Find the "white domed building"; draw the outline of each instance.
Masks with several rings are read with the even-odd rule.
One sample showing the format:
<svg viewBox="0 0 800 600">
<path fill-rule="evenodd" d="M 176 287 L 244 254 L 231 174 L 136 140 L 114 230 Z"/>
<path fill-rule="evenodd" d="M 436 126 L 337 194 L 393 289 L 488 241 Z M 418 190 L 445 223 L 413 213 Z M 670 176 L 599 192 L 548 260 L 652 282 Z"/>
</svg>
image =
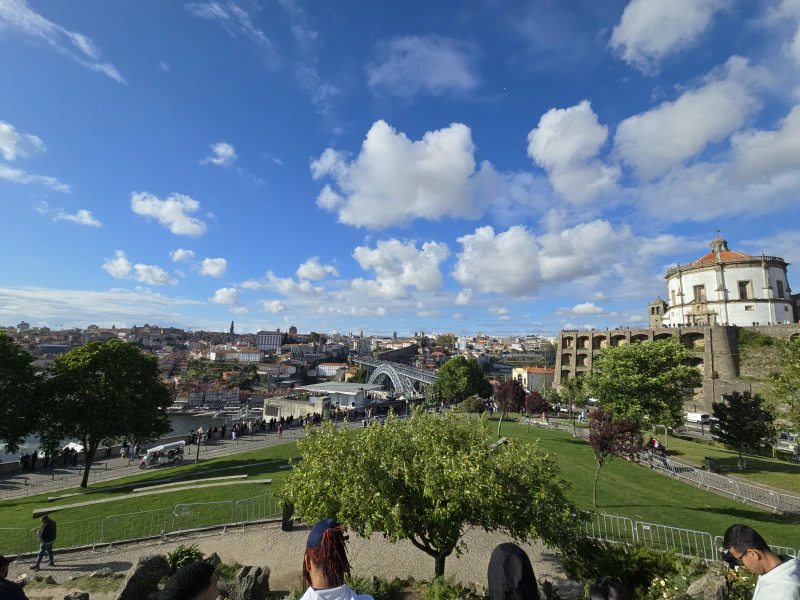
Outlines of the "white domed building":
<svg viewBox="0 0 800 600">
<path fill-rule="evenodd" d="M 762 325 L 792 322 L 797 319 L 787 275 L 787 263 L 779 256 L 755 256 L 729 250 L 726 240 L 716 237 L 710 244 L 711 252 L 687 265 L 678 265 L 667 272 L 668 298 L 666 302 L 660 298 L 648 305 L 650 327 L 686 325 L 724 325 L 751 326 L 755 323 Z"/>
</svg>

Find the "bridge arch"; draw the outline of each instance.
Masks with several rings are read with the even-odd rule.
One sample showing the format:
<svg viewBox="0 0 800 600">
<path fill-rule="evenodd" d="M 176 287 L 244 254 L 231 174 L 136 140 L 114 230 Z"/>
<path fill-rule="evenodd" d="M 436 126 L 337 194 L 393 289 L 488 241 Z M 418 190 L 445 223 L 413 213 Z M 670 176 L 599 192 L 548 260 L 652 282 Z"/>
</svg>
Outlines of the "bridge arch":
<svg viewBox="0 0 800 600">
<path fill-rule="evenodd" d="M 382 364 L 375 369 L 375 370 L 369 378 L 368 383 L 373 384 L 382 383 L 388 377 L 396 391 L 401 393 L 414 394 L 413 384 L 409 378 L 396 371 L 392 365 Z"/>
</svg>

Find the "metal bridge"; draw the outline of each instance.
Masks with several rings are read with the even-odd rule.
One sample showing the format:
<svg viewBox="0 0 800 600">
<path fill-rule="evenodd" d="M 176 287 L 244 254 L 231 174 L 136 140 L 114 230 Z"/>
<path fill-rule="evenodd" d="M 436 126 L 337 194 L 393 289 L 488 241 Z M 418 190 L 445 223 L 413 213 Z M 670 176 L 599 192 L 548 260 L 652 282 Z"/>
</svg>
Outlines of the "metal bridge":
<svg viewBox="0 0 800 600">
<path fill-rule="evenodd" d="M 368 384 L 381 383 L 388 377 L 396 391 L 408 394 L 414 394 L 418 393 L 416 382 L 428 385 L 436 381 L 437 374 L 424 369 L 420 369 L 399 363 L 375 360 L 371 357 L 353 357 L 352 362 L 369 367 L 369 373 Z"/>
</svg>

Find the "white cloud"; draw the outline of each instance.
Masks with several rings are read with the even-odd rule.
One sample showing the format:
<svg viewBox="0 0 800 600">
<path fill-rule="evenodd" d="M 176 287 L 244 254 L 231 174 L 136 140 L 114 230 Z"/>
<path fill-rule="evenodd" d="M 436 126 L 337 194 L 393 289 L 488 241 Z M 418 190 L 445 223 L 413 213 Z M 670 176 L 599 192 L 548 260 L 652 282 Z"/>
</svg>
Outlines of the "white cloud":
<svg viewBox="0 0 800 600">
<path fill-rule="evenodd" d="M 383 307 L 379 307 L 376 309 L 371 309 L 364 307 L 355 307 L 351 306 L 346 308 L 334 307 L 320 307 L 317 312 L 322 315 L 350 316 L 357 317 L 374 316 L 381 317 L 386 316 L 387 310 Z"/>
<path fill-rule="evenodd" d="M 765 181 L 774 175 L 787 170 L 800 169 L 800 105 L 796 105 L 781 122 L 777 130 L 751 130 L 735 134 L 731 141 L 733 153 L 733 170 L 738 181 Z"/>
<path fill-rule="evenodd" d="M 304 280 L 294 281 L 291 277 L 285 278 L 280 278 L 274 275 L 273 271 L 268 271 L 267 276 L 268 282 L 268 287 L 286 296 L 321 296 L 324 292 L 324 287 L 320 286 L 314 286 L 310 281 Z"/>
<path fill-rule="evenodd" d="M 455 280 L 463 286 L 474 288 L 483 293 L 497 292 L 517 296 L 532 293 L 537 287 L 539 276 L 537 265 L 539 249 L 534 236 L 523 226 L 513 226 L 509 230 L 495 235 L 494 229 L 490 225 L 475 230 L 474 234 L 465 235 L 457 240 L 463 247 L 452 274 Z"/>
<path fill-rule="evenodd" d="M 193 259 L 195 255 L 194 251 L 180 248 L 176 250 L 169 253 L 169 255 L 173 262 L 186 261 Z"/>
<path fill-rule="evenodd" d="M 468 318 L 463 315 L 458 313 L 454 313 L 452 318 L 458 320 L 468 320 L 466 319 Z"/>
<path fill-rule="evenodd" d="M 201 264 L 201 276 L 209 276 L 219 278 L 225 274 L 227 267 L 227 261 L 223 258 L 205 258 Z"/>
<path fill-rule="evenodd" d="M 654 109 L 626 119 L 619 124 L 614 138 L 615 150 L 626 164 L 636 169 L 639 176 L 647 180 L 662 175 L 675 165 L 700 153 L 708 144 L 722 141 L 732 133 L 739 130 L 760 107 L 754 88 L 767 77 L 762 69 L 750 67 L 746 59 L 735 56 L 730 58 L 724 66 L 711 72 L 705 79 L 701 87 L 685 91 L 677 100 L 663 103 Z"/>
<path fill-rule="evenodd" d="M 152 285 L 178 285 L 178 280 L 169 275 L 166 271 L 157 266 L 151 265 L 137 264 L 133 266 L 136 273 L 135 278 L 137 281 Z"/>
<path fill-rule="evenodd" d="M 333 98 L 339 94 L 339 89 L 334 85 L 328 82 L 322 80 L 314 66 L 302 63 L 295 68 L 295 74 L 299 87 L 309 94 L 310 100 L 320 114 L 330 114 L 334 108 L 333 103 Z"/>
<path fill-rule="evenodd" d="M 540 166 L 546 170 L 553 188 L 569 202 L 576 204 L 583 204 L 591 201 L 599 195 L 613 191 L 621 174 L 619 167 L 607 165 L 595 158 L 608 138 L 608 127 L 599 124 L 597 116 L 593 111 L 589 101 L 585 100 L 579 104 L 566 109 L 551 109 L 542 116 L 537 126 L 528 135 L 528 155 Z"/>
<path fill-rule="evenodd" d="M 45 144 L 38 136 L 27 134 L 19 133 L 11 124 L 4 121 L 0 121 L 0 153 L 6 161 L 12 161 L 18 158 L 28 158 L 33 155 L 46 150 Z"/>
<path fill-rule="evenodd" d="M 262 306 L 264 311 L 270 313 L 275 314 L 286 311 L 287 307 L 282 301 L 276 300 L 266 301 L 262 301 Z"/>
<path fill-rule="evenodd" d="M 210 147 L 212 151 L 213 155 L 206 158 L 200 161 L 200 164 L 212 164 L 226 167 L 231 166 L 237 157 L 234 146 L 226 142 L 222 141 L 211 145 Z"/>
<path fill-rule="evenodd" d="M 274 69 L 280 65 L 280 57 L 277 46 L 267 34 L 253 24 L 251 15 L 244 9 L 232 0 L 213 0 L 206 2 L 192 2 L 185 5 L 186 9 L 194 16 L 219 23 L 227 33 L 233 37 L 246 39 L 259 49 L 264 59 L 266 66 Z"/>
<path fill-rule="evenodd" d="M 221 304 L 238 305 L 240 301 L 239 292 L 234 288 L 222 288 L 215 291 L 214 295 L 208 301 L 215 304 Z"/>
<path fill-rule="evenodd" d="M 379 60 L 366 68 L 368 84 L 375 92 L 405 98 L 410 98 L 420 93 L 425 93 L 436 96 L 449 94 L 468 95 L 478 87 L 479 81 L 476 64 L 477 48 L 474 44 L 440 36 L 402 36 L 378 45 Z"/>
<path fill-rule="evenodd" d="M 270 160 L 276 164 L 280 166 L 283 165 L 283 161 L 282 160 L 278 158 L 272 157 Z"/>
<path fill-rule="evenodd" d="M 630 65 L 648 74 L 657 74 L 660 62 L 668 56 L 686 49 L 696 44 L 702 33 L 709 28 L 715 15 L 731 6 L 731 0 L 631 0 L 624 10 L 619 23 L 613 29 L 609 45 L 615 51 Z"/>
<path fill-rule="evenodd" d="M 473 294 L 473 290 L 469 288 L 463 288 L 457 295 L 455 301 L 457 305 L 464 306 L 469 304 L 472 298 Z"/>
<path fill-rule="evenodd" d="M 158 64 L 159 67 L 163 72 L 168 73 L 170 72 L 170 68 L 165 62 L 161 61 Z"/>
<path fill-rule="evenodd" d="M 442 317 L 442 312 L 439 310 L 426 307 L 423 302 L 418 302 L 416 306 L 417 310 L 417 316 L 420 317 L 434 318 L 438 318 Z"/>
<path fill-rule="evenodd" d="M 79 224 L 95 227 L 101 227 L 102 223 L 93 217 L 92 212 L 85 209 L 80 209 L 74 214 L 69 214 L 62 210 L 54 217 L 54 221 L 63 220 L 67 220 Z"/>
<path fill-rule="evenodd" d="M 374 249 L 367 246 L 358 246 L 352 254 L 363 270 L 374 270 L 376 275 L 375 280 L 355 279 L 351 282 L 352 289 L 378 298 L 395 299 L 408 297 L 408 287 L 412 286 L 421 291 L 434 291 L 442 288 L 442 275 L 438 265 L 449 256 L 449 250 L 446 244 L 435 242 L 425 242 L 419 251 L 414 240 L 405 242 L 395 239 L 379 241 Z"/>
<path fill-rule="evenodd" d="M 490 306 L 487 310 L 491 313 L 495 315 L 506 315 L 510 312 L 508 308 L 506 307 Z"/>
<path fill-rule="evenodd" d="M 332 265 L 327 265 L 319 263 L 319 256 L 313 256 L 298 267 L 296 274 L 300 279 L 317 280 L 323 279 L 329 274 L 338 277 L 340 272 Z"/>
<path fill-rule="evenodd" d="M 30 8 L 25 0 L 1 0 L 0 5 L 0 29 L 6 28 L 15 30 L 30 37 L 43 40 L 59 52 L 67 56 L 79 65 L 94 71 L 102 73 L 118 82 L 125 84 L 125 80 L 113 65 L 102 61 L 102 54 L 99 48 L 86 36 L 80 33 L 69 30 L 47 19 Z"/>
<path fill-rule="evenodd" d="M 207 229 L 206 223 L 195 217 L 189 216 L 200 208 L 200 203 L 186 195 L 174 193 L 164 200 L 160 200 L 154 195 L 147 192 L 132 192 L 131 209 L 136 214 L 157 219 L 161 225 L 167 228 L 176 235 L 200 236 L 206 233 Z"/>
<path fill-rule="evenodd" d="M 512 319 L 512 317 L 503 315 L 505 316 L 502 316 L 498 317 L 498 321 L 511 321 Z"/>
<path fill-rule="evenodd" d="M 297 44 L 306 50 L 311 45 L 318 39 L 318 32 L 310 27 L 308 17 L 305 10 L 298 6 L 295 0 L 278 0 L 279 5 L 290 15 L 292 25 L 291 30 Z"/>
<path fill-rule="evenodd" d="M 248 314 L 249 312 L 248 308 L 243 306 L 231 306 L 230 308 L 230 312 L 234 314 Z"/>
<path fill-rule="evenodd" d="M 588 296 L 589 300 L 598 301 L 605 301 L 607 298 L 605 294 L 601 291 L 600 291 L 592 293 Z"/>
<path fill-rule="evenodd" d="M 585 302 L 587 303 L 578 304 L 570 308 L 560 308 L 555 311 L 555 314 L 560 315 L 598 315 L 607 314 L 605 310 L 591 302 Z"/>
<path fill-rule="evenodd" d="M 261 289 L 265 287 L 261 282 L 254 280 L 248 280 L 239 285 L 244 289 L 257 290 Z"/>
<path fill-rule="evenodd" d="M 102 268 L 115 278 L 125 279 L 129 278 L 133 267 L 132 263 L 126 259 L 124 251 L 118 250 L 115 253 L 115 259 L 110 259 L 106 258 Z"/>
<path fill-rule="evenodd" d="M 455 123 L 446 128 L 427 132 L 420 141 L 413 141 L 392 128 L 385 121 L 377 121 L 370 129 L 357 157 L 350 162 L 342 152 L 329 148 L 310 165 L 314 180 L 329 176 L 335 179 L 339 192 L 326 185 L 316 201 L 321 208 L 338 212 L 339 223 L 378 229 L 394 225 L 405 225 L 417 218 L 438 220 L 446 216 L 457 218 L 478 218 L 483 212 L 470 179 L 475 175 L 474 147 L 468 126 Z"/>
<path fill-rule="evenodd" d="M 139 264 L 132 264 L 126 257 L 125 252 L 117 250 L 113 259 L 106 258 L 102 268 L 115 278 L 122 279 L 132 279 L 150 285 L 175 285 L 179 282 L 158 266 Z"/>
<path fill-rule="evenodd" d="M 800 230 L 784 230 L 772 235 L 756 239 L 742 240 L 741 245 L 747 248 L 751 248 L 753 253 L 759 253 L 763 252 L 767 255 L 781 256 L 788 262 L 792 264 L 796 264 L 800 263 L 800 244 L 797 243 L 800 238 Z"/>
<path fill-rule="evenodd" d="M 0 179 L 22 184 L 34 184 L 43 185 L 57 191 L 67 193 L 71 193 L 71 186 L 61 182 L 56 178 L 48 176 L 43 176 L 31 174 L 23 170 L 15 168 L 5 164 L 0 164 Z"/>
<path fill-rule="evenodd" d="M 50 212 L 50 208 L 47 202 L 44 201 L 40 201 L 34 206 L 34 210 L 40 214 L 45 215 Z"/>
</svg>

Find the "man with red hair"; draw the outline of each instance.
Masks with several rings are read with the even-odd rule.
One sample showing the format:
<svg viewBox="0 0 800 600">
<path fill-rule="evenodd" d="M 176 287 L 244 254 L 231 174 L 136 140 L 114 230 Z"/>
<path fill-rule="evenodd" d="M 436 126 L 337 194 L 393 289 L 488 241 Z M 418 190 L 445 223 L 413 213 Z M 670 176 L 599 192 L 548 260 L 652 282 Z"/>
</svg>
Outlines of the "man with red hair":
<svg viewBox="0 0 800 600">
<path fill-rule="evenodd" d="M 346 575 L 350 575 L 351 569 L 347 556 L 345 544 L 348 538 L 345 534 L 345 530 L 332 519 L 326 519 L 317 523 L 312 529 L 308 538 L 303 561 L 303 584 L 309 586 L 301 600 L 373 600 L 371 595 L 357 595 L 344 581 Z"/>
</svg>

